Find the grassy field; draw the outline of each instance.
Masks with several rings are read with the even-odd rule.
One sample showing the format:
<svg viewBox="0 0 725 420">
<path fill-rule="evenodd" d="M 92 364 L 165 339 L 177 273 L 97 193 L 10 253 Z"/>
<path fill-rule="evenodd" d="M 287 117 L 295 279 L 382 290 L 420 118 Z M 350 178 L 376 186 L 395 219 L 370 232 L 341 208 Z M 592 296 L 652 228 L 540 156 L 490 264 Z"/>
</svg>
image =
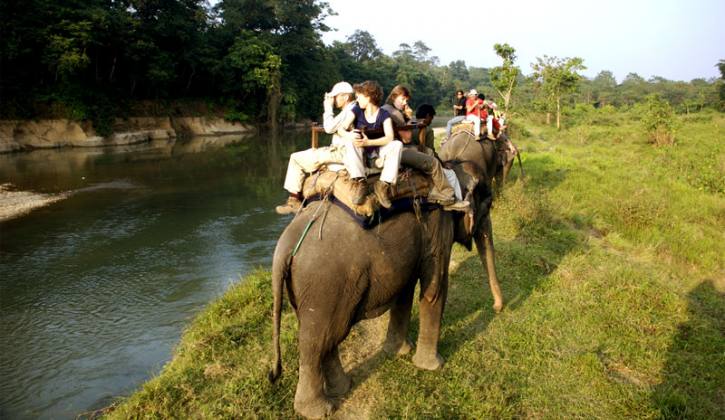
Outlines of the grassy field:
<svg viewBox="0 0 725 420">
<path fill-rule="evenodd" d="M 448 363 L 439 372 L 417 371 L 409 357 L 389 358 L 378 351 L 386 317 L 361 323 L 344 344 L 342 358 L 355 383 L 334 418 L 700 418 L 725 418 L 725 118 L 718 114 L 699 114 L 683 117 L 674 146 L 656 148 L 648 144 L 635 119 L 627 114 L 589 112 L 569 117 L 578 124 L 559 132 L 522 117 L 513 139 L 523 150 L 526 180 L 513 180 L 495 205 L 493 215 L 498 271 L 507 305 L 498 316 L 491 309 L 492 302 L 479 258 L 459 247 L 454 250 L 451 284 L 439 350 Z M 119 402 L 107 415 L 120 418 L 294 417 L 293 402 L 297 363 L 295 315 L 286 307 L 282 328 L 283 376 L 275 386 L 265 380 L 271 357 L 271 296 L 269 272 L 261 270 L 251 275 L 193 320 L 166 368 L 133 395 Z M 418 323 L 414 320 L 411 335 L 415 338 Z"/>
</svg>

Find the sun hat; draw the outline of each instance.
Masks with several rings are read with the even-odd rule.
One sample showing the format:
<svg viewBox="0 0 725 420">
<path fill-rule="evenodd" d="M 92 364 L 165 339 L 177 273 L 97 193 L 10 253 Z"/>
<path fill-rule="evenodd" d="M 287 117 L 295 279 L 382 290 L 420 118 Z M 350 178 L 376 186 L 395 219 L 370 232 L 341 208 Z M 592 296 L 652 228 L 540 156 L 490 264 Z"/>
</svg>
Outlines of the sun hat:
<svg viewBox="0 0 725 420">
<path fill-rule="evenodd" d="M 339 82 L 334 85 L 332 89 L 329 93 L 329 95 L 334 96 L 336 96 L 340 94 L 346 94 L 346 93 L 350 94 L 354 92 L 352 87 L 350 83 L 346 82 L 342 81 L 344 82 Z"/>
<path fill-rule="evenodd" d="M 468 96 L 477 96 L 478 94 L 478 93 L 475 89 L 471 89 L 468 93 Z"/>
</svg>

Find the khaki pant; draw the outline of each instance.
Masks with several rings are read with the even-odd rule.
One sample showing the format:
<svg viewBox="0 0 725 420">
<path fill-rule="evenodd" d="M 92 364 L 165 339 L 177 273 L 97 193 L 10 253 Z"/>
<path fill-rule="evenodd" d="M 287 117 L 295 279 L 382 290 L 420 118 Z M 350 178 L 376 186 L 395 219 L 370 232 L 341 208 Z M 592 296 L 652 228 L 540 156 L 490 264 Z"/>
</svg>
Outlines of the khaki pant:
<svg viewBox="0 0 725 420">
<path fill-rule="evenodd" d="M 431 177 L 433 182 L 433 188 L 429 194 L 428 198 L 433 201 L 449 199 L 454 196 L 454 189 L 449 182 L 445 175 L 441 164 L 439 160 L 433 156 L 420 152 L 413 147 L 409 146 L 403 149 L 401 157 L 401 164 L 417 169 L 425 173 Z"/>
<path fill-rule="evenodd" d="M 298 193 L 302 191 L 302 186 L 306 175 L 319 169 L 322 165 L 329 164 L 344 164 L 351 178 L 364 177 L 365 173 L 363 162 L 361 149 L 352 146 L 347 144 L 338 144 L 327 147 L 315 148 L 293 153 L 290 157 L 284 184 L 284 188 L 291 193 Z"/>
<path fill-rule="evenodd" d="M 402 142 L 394 140 L 386 145 L 379 148 L 379 153 L 380 157 L 376 160 L 376 166 L 383 169 L 379 179 L 390 184 L 395 184 L 397 180 L 403 147 Z"/>
</svg>

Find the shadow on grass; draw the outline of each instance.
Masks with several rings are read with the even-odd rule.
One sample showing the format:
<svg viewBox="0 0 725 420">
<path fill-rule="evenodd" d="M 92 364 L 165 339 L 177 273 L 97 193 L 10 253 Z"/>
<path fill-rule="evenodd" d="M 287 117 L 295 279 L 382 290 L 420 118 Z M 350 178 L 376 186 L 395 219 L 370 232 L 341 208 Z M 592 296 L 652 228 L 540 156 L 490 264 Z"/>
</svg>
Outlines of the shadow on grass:
<svg viewBox="0 0 725 420">
<path fill-rule="evenodd" d="M 534 290 L 551 274 L 555 271 L 562 260 L 571 252 L 584 246 L 582 235 L 570 228 L 570 224 L 555 218 L 544 208 L 537 208 L 534 215 L 543 216 L 540 222 L 523 220 L 519 222 L 519 234 L 511 241 L 496 241 L 496 268 L 505 303 L 504 312 L 517 310 L 523 305 Z M 491 308 L 493 303 L 484 266 L 477 256 L 473 255 L 463 261 L 451 275 L 447 307 L 444 316 L 444 330 L 441 340 L 441 353 L 444 358 L 456 353 L 459 347 L 485 331 L 488 325 L 496 316 Z"/>
<path fill-rule="evenodd" d="M 715 289 L 713 280 L 705 280 L 688 294 L 688 321 L 679 325 L 678 331 L 669 348 L 667 360 L 662 375 L 663 379 L 661 384 L 655 387 L 652 396 L 654 406 L 658 408 L 661 417 L 666 419 L 685 418 L 725 418 L 725 294 Z"/>
</svg>

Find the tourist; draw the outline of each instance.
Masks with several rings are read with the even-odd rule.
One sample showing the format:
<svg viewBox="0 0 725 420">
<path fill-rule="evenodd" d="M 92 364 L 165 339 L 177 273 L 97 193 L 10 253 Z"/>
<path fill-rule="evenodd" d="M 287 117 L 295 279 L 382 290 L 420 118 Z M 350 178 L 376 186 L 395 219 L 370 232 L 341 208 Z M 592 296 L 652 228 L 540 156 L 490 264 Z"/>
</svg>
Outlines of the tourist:
<svg viewBox="0 0 725 420">
<path fill-rule="evenodd" d="M 356 148 L 352 146 L 351 141 L 343 138 L 335 133 L 345 127 L 345 121 L 352 117 L 352 109 L 354 105 L 352 86 L 346 82 L 338 82 L 330 92 L 325 94 L 323 102 L 324 111 L 323 118 L 323 126 L 326 132 L 333 134 L 332 146 L 313 148 L 293 153 L 290 157 L 283 187 L 289 192 L 289 196 L 285 204 L 277 206 L 275 209 L 278 214 L 290 214 L 298 211 L 302 205 L 302 186 L 307 175 L 319 169 L 322 165 L 333 163 L 343 164 L 352 178 L 364 179 L 364 167 L 362 163 L 362 156 Z M 353 201 L 359 204 L 363 201 L 366 194 L 366 186 L 358 183 L 353 186 Z M 332 108 L 333 104 L 342 110 L 337 116 L 333 116 Z"/>
<path fill-rule="evenodd" d="M 446 131 L 446 135 L 445 140 L 450 138 L 453 126 L 465 120 L 466 118 L 466 98 L 462 90 L 458 90 L 456 93 L 456 97 L 453 108 L 454 110 L 454 117 L 447 122 Z"/>
<path fill-rule="evenodd" d="M 357 103 L 352 109 L 352 114 L 344 121 L 338 133 L 343 137 L 349 139 L 356 148 L 363 149 L 365 159 L 374 162 L 376 166 L 382 169 L 380 177 L 372 189 L 380 205 L 386 208 L 390 208 L 392 204 L 390 200 L 390 186 L 396 183 L 398 174 L 402 148 L 402 143 L 395 140 L 391 115 L 384 109 L 380 107 L 382 101 L 383 91 L 377 82 L 369 80 L 354 86 L 357 99 Z M 355 130 L 345 129 L 351 122 Z"/>
<path fill-rule="evenodd" d="M 457 187 L 451 184 L 445 173 L 439 160 L 435 157 L 432 149 L 421 152 L 412 140 L 413 136 L 412 130 L 398 130 L 397 134 L 404 145 L 401 157 L 401 164 L 417 169 L 430 176 L 433 183 L 433 187 L 427 197 L 428 201 L 434 202 L 443 205 L 444 210 L 467 211 L 469 207 L 469 202 L 459 200 L 455 193 Z M 404 112 L 410 98 L 409 90 L 403 86 L 397 85 L 391 92 L 383 109 L 389 110 L 393 121 L 398 128 L 405 126 L 407 122 Z M 454 175 L 454 183 L 458 182 Z"/>
</svg>

